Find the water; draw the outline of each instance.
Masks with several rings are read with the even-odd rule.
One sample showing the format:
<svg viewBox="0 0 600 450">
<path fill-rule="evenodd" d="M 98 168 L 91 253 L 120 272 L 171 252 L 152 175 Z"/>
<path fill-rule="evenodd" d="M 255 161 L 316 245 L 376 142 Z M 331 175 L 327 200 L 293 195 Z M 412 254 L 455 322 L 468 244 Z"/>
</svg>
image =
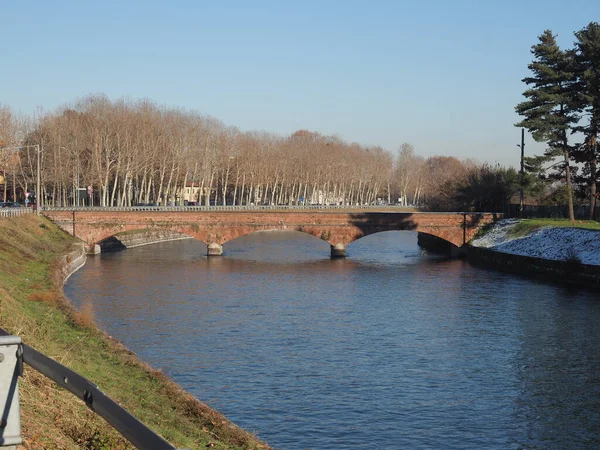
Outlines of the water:
<svg viewBox="0 0 600 450">
<path fill-rule="evenodd" d="M 592 291 L 576 290 L 473 267 L 463 261 L 430 258 L 420 253 L 414 232 L 392 232 L 373 235 L 350 244 L 346 260 L 329 260 L 329 244 L 299 233 L 257 233 L 226 243 L 224 258 L 208 258 L 204 244 L 191 240 L 158 244 L 90 258 L 84 268 L 71 277 L 64 290 L 74 303 L 92 302 L 99 325 L 156 368 L 160 368 L 197 397 L 279 449 L 418 449 L 596 448 L 600 447 L 600 297 Z"/>
</svg>

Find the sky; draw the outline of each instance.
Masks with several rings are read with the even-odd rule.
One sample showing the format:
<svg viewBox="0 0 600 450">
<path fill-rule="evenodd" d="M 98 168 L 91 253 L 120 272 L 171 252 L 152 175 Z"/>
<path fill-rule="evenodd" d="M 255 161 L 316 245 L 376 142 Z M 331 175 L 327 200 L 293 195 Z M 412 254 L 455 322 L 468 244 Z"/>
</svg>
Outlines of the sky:
<svg viewBox="0 0 600 450">
<path fill-rule="evenodd" d="M 592 21 L 600 21 L 600 0 L 529 0 L 309 1 L 199 1 L 26 1 L 0 0 L 0 103 L 22 114 L 54 110 L 90 94 L 104 93 L 110 98 L 150 99 L 160 105 L 198 111 L 243 130 L 262 130 L 286 136 L 302 128 L 369 146 L 380 146 L 394 153 L 406 141 L 422 156 L 445 155 L 517 167 L 520 156 L 520 130 L 513 126 L 520 120 L 513 107 L 523 99 L 531 47 L 545 29 L 552 29 L 562 47 L 571 48 L 575 33 Z M 544 147 L 526 135 L 526 154 L 541 153 Z"/>
</svg>

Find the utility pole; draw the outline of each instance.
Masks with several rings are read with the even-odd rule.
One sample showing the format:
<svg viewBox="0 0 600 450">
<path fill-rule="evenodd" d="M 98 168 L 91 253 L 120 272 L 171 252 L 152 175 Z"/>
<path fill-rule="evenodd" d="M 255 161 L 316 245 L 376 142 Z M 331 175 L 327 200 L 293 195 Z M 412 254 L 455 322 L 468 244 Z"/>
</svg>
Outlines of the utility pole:
<svg viewBox="0 0 600 450">
<path fill-rule="evenodd" d="M 36 144 L 37 156 L 37 175 L 36 198 L 36 214 L 40 216 L 40 209 L 43 204 L 41 190 L 40 191 L 41 186 L 40 177 L 40 163 L 41 159 L 40 154 L 41 149 L 39 144 Z"/>
<path fill-rule="evenodd" d="M 525 145 L 524 140 L 524 133 L 525 131 L 522 127 L 521 134 L 521 144 L 517 146 L 519 146 L 521 150 L 520 169 L 520 196 L 519 217 L 521 218 L 523 217 L 524 201 L 524 149 Z"/>
</svg>

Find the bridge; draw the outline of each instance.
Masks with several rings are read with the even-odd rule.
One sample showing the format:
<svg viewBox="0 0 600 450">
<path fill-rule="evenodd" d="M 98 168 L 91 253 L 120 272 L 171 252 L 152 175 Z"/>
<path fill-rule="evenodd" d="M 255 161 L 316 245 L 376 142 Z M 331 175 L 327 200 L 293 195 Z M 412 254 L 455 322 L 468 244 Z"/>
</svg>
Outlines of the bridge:
<svg viewBox="0 0 600 450">
<path fill-rule="evenodd" d="M 256 231 L 277 230 L 286 230 L 306 233 L 328 242 L 331 247 L 331 257 L 346 257 L 346 245 L 365 236 L 383 231 L 408 230 L 431 235 L 449 242 L 457 248 L 464 246 L 477 232 L 481 227 L 497 219 L 500 215 L 491 213 L 434 213 L 410 212 L 381 208 L 376 210 L 358 209 L 273 208 L 267 209 L 248 207 L 130 207 L 126 208 L 110 207 L 106 208 L 93 207 L 80 209 L 50 208 L 42 213 L 65 231 L 86 243 L 92 252 L 98 243 L 120 233 L 138 230 L 162 230 L 179 232 L 204 242 L 207 246 L 209 256 L 222 255 L 224 243 L 236 238 Z"/>
</svg>

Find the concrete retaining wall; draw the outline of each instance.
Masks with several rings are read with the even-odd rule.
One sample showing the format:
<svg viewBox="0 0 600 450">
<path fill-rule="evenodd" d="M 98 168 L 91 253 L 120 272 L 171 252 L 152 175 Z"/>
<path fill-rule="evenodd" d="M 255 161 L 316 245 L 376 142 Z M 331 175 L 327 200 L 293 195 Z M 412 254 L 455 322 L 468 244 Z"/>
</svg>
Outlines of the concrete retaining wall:
<svg viewBox="0 0 600 450">
<path fill-rule="evenodd" d="M 479 247 L 474 247 L 470 246 L 468 249 L 468 260 L 475 265 L 480 265 L 511 273 L 523 275 L 554 281 L 558 281 L 570 284 L 586 286 L 596 288 L 600 288 L 600 266 L 582 264 L 574 262 L 544 259 L 540 258 L 509 254 Z"/>
<path fill-rule="evenodd" d="M 82 243 L 78 243 L 76 249 L 70 252 L 63 257 L 61 265 L 61 272 L 63 280 L 63 285 L 68 279 L 68 278 L 85 264 L 87 258 L 86 253 L 86 246 Z"/>
<path fill-rule="evenodd" d="M 176 232 L 165 230 L 147 230 L 137 233 L 131 233 L 113 236 L 100 242 L 99 246 L 100 246 L 102 252 L 117 251 L 125 249 L 162 242 L 186 239 L 192 239 L 192 237 Z"/>
</svg>

